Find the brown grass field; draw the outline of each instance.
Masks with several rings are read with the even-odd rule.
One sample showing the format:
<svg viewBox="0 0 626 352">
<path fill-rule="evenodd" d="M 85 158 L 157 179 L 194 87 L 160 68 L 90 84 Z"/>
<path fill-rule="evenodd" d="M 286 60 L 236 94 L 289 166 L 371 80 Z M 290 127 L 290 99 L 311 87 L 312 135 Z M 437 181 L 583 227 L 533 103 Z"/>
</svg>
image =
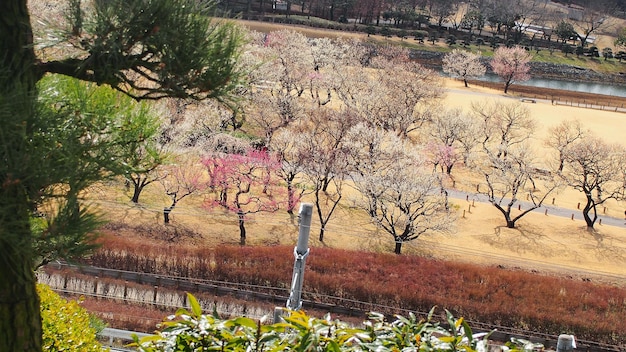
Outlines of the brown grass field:
<svg viewBox="0 0 626 352">
<path fill-rule="evenodd" d="M 564 188 L 555 197 L 555 205 L 568 209 L 575 215 L 574 219 L 534 213 L 520 220 L 516 229 L 506 228 L 502 217 L 492 205 L 458 199 L 452 200 L 459 210 L 455 232 L 447 234 L 428 234 L 403 246 L 404 255 L 418 255 L 447 260 L 517 268 L 546 274 L 577 277 L 626 286 L 626 229 L 622 226 L 597 225 L 594 231 L 587 231 L 576 204 L 583 201 L 582 194 Z M 171 215 L 172 224 L 163 224 L 161 209 L 170 203 L 158 185 L 148 186 L 140 206 L 132 205 L 118 183 L 94 189 L 90 197 L 95 207 L 111 222 L 130 224 L 147 230 L 139 236 L 136 232 L 127 228 L 105 227 L 102 231 L 103 236 L 122 236 L 134 238 L 138 244 L 149 239 L 169 241 L 173 246 L 178 242 L 200 246 L 213 246 L 224 243 L 236 245 L 239 241 L 236 220 L 233 215 L 216 211 L 209 212 L 201 208 L 202 197 L 186 199 L 179 204 Z M 354 197 L 349 196 L 328 225 L 324 243 L 317 240 L 319 225 L 314 217 L 310 243 L 314 257 L 316 247 L 326 247 L 379 252 L 392 252 L 394 244 L 390 236 L 377 231 L 362 211 L 357 210 L 351 201 Z M 555 105 L 546 100 L 527 105 L 539 125 L 535 144 L 539 152 L 548 128 L 568 119 L 578 119 L 588 128 L 608 141 L 626 145 L 626 114 L 622 113 Z M 284 212 L 252 216 L 248 222 L 248 245 L 295 244 L 298 231 L 293 219 Z M 510 95 L 505 95 L 499 90 L 472 85 L 466 89 L 461 82 L 446 80 L 446 105 L 468 108 L 473 101 L 497 99 L 509 100 L 518 98 L 513 94 L 524 94 L 520 85 L 513 86 Z M 477 180 L 460 168 L 453 171 L 458 187 L 470 190 Z M 530 88 L 532 94 L 558 95 L 563 98 L 599 100 L 597 96 L 584 96 L 580 93 L 542 91 L 536 88 Z M 298 28 L 310 36 L 345 36 L 365 38 L 364 34 L 332 32 L 318 29 Z M 609 202 L 603 215 L 623 219 L 626 202 Z M 279 25 L 242 21 L 243 26 L 262 31 L 285 28 Z M 601 98 L 616 104 L 624 104 L 624 98 L 609 97 Z"/>
<path fill-rule="evenodd" d="M 566 272 L 570 275 L 593 277 L 620 285 L 626 284 L 626 230 L 622 227 L 596 225 L 595 231 L 587 231 L 576 204 L 584 200 L 582 195 L 572 189 L 563 189 L 554 195 L 556 206 L 570 209 L 574 219 L 535 213 L 529 214 L 519 221 L 516 229 L 507 229 L 501 214 L 491 204 L 470 202 L 465 199 L 453 199 L 459 213 L 455 231 L 449 234 L 427 234 L 403 246 L 403 253 L 425 255 L 437 258 L 518 267 L 541 272 Z M 391 236 L 378 232 L 362 211 L 354 207 L 354 195 L 347 194 L 344 202 L 328 225 L 324 243 L 318 241 L 319 224 L 314 215 L 309 245 L 357 250 L 388 252 L 394 250 Z M 539 124 L 535 143 L 540 154 L 546 129 L 566 119 L 579 119 L 588 128 L 610 142 L 625 143 L 622 135 L 626 128 L 626 114 L 554 105 L 539 100 L 536 104 L 526 104 Z M 180 237 L 200 245 L 235 244 L 239 241 L 235 218 L 232 214 L 215 211 L 208 212 L 199 206 L 203 200 L 199 197 L 183 200 L 171 215 L 172 223 L 166 226 L 170 230 L 178 228 L 199 234 L 200 238 Z M 124 194 L 111 195 L 110 190 L 97 192 L 99 198 L 109 200 L 98 204 L 110 220 L 135 224 L 143 224 L 158 232 L 154 226 L 163 226 L 161 210 L 169 201 L 161 195 L 158 184 L 147 188 L 141 207 L 131 205 Z M 247 222 L 249 245 L 283 244 L 295 244 L 298 230 L 288 215 L 284 211 L 276 213 L 263 213 L 252 216 Z M 497 99 L 517 99 L 494 90 L 473 86 L 464 89 L 461 82 L 447 80 L 446 105 L 467 107 L 474 101 Z M 453 170 L 457 188 L 471 190 L 478 181 L 461 168 Z M 625 202 L 609 202 L 601 215 L 619 218 L 624 216 Z M 154 238 L 164 237 L 156 233 L 151 233 Z"/>
</svg>

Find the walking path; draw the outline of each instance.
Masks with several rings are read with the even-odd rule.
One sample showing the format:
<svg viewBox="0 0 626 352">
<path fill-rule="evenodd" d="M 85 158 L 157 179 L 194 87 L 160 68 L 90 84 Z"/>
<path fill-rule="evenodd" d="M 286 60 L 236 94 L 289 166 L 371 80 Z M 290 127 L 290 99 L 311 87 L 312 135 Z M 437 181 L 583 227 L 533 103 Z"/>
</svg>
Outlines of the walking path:
<svg viewBox="0 0 626 352">
<path fill-rule="evenodd" d="M 531 212 L 546 214 L 557 216 L 569 218 L 579 219 L 583 220 L 582 210 L 576 209 L 576 210 L 549 205 L 541 204 L 543 205 L 535 209 Z M 452 198 L 491 204 L 487 196 L 483 194 L 465 192 L 453 189 L 447 189 L 448 196 Z M 616 227 L 626 228 L 626 220 L 599 214 L 596 223 L 597 225 L 600 221 L 602 225 L 618 226 Z M 515 204 L 515 206 L 519 204 L 522 210 L 531 208 L 534 205 L 530 202 L 518 200 Z M 510 200 L 507 199 L 501 203 L 504 205 Z M 603 206 L 598 206 L 599 213 Z M 589 216 L 593 216 L 593 212 L 591 212 Z"/>
</svg>

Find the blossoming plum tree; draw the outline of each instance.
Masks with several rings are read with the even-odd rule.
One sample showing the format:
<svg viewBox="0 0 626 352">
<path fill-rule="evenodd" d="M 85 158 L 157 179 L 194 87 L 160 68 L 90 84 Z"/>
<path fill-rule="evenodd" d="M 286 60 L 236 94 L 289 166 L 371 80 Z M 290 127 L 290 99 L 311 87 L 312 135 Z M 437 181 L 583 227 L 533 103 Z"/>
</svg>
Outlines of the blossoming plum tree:
<svg viewBox="0 0 626 352">
<path fill-rule="evenodd" d="M 201 161 L 209 173 L 210 180 L 208 185 L 212 192 L 212 196 L 205 201 L 204 206 L 208 208 L 223 208 L 237 215 L 240 234 L 240 245 L 246 245 L 246 233 L 245 222 L 248 215 L 261 212 L 273 212 L 278 210 L 281 204 L 282 186 L 275 174 L 280 169 L 280 164 L 276 156 L 266 151 L 251 149 L 244 154 L 223 154 L 206 157 Z"/>
<path fill-rule="evenodd" d="M 515 46 L 510 48 L 504 47 L 500 47 L 495 50 L 493 59 L 490 64 L 493 70 L 505 83 L 504 93 L 506 94 L 510 86 L 513 82 L 525 81 L 530 79 L 529 71 L 530 69 L 529 63 L 532 57 L 532 55 L 523 48 L 519 46 Z"/>
</svg>

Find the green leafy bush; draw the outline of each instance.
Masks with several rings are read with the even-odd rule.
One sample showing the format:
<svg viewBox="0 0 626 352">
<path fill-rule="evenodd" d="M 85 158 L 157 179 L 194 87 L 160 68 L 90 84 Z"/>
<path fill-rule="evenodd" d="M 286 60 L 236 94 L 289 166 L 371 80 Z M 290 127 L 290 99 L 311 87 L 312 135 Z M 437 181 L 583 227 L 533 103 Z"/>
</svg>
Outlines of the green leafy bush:
<svg viewBox="0 0 626 352">
<path fill-rule="evenodd" d="M 47 286 L 42 284 L 38 284 L 37 289 L 40 301 L 43 335 L 43 350 L 48 351 L 61 351 L 102 352 L 103 348 L 96 338 L 97 329 L 93 326 L 97 324 L 100 328 L 104 327 L 102 322 L 92 317 L 86 310 L 81 307 L 77 301 L 67 301 L 54 292 Z"/>
<path fill-rule="evenodd" d="M 433 308 L 426 320 L 419 320 L 413 313 L 408 317 L 397 316 L 395 321 L 388 323 L 383 315 L 372 313 L 362 327 L 357 328 L 340 321 L 331 321 L 328 315 L 323 319 L 311 318 L 301 311 L 287 311 L 281 322 L 265 325 L 248 318 L 241 317 L 223 321 L 215 315 L 203 315 L 198 301 L 188 293 L 191 311 L 181 309 L 162 324 L 163 330 L 157 335 L 146 337 L 140 340 L 136 336 L 133 345 L 141 351 L 152 352 L 168 350 L 177 351 L 208 351 L 212 350 L 229 351 L 403 351 L 468 351 L 485 350 L 486 339 L 475 339 L 469 326 L 462 318 L 456 319 L 446 310 L 447 328 L 437 323 L 432 322 Z"/>
</svg>

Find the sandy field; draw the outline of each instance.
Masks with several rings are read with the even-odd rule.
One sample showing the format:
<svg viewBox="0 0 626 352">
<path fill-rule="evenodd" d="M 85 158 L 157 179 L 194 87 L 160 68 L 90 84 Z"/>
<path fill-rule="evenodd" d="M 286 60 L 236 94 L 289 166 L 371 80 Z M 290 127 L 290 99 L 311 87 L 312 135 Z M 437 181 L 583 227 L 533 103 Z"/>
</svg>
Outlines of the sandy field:
<svg viewBox="0 0 626 352">
<path fill-rule="evenodd" d="M 529 214 L 517 222 L 517 229 L 506 229 L 504 218 L 492 205 L 458 199 L 452 200 L 459 208 L 457 225 L 453 234 L 422 235 L 418 240 L 403 244 L 403 254 L 420 254 L 438 258 L 517 268 L 545 273 L 553 273 L 626 285 L 626 226 L 596 225 L 595 231 L 588 232 L 577 204 L 584 201 L 583 195 L 573 190 L 562 190 L 554 196 L 555 206 L 570 209 L 575 218 L 546 215 L 541 212 Z M 339 248 L 393 252 L 394 243 L 390 235 L 378 232 L 363 213 L 348 205 L 339 208 L 327 226 L 324 243 L 317 240 L 320 227 L 314 215 L 311 233 L 310 247 L 325 246 Z M 538 125 L 534 144 L 541 155 L 542 141 L 548 129 L 564 120 L 579 119 L 585 127 L 602 136 L 608 142 L 626 143 L 626 114 L 558 105 L 552 105 L 550 101 L 538 100 L 536 104 L 524 103 L 530 110 Z M 208 213 L 200 208 L 200 200 L 187 199 L 180 203 L 172 214 L 172 226 L 180 226 L 202 234 L 202 245 L 214 245 L 220 243 L 238 244 L 239 240 L 235 217 L 231 214 Z M 291 218 L 282 212 L 273 214 L 266 213 L 252 216 L 248 222 L 248 244 L 296 244 L 298 230 Z M 462 82 L 446 80 L 446 105 L 450 107 L 458 106 L 468 110 L 472 102 L 497 99 L 518 100 L 499 91 L 476 86 L 464 87 Z M 116 199 L 116 209 L 107 209 L 118 220 L 129 220 L 133 223 L 144 222 L 149 224 L 162 223 L 161 209 L 170 201 L 157 197 L 151 201 L 148 196 L 142 196 L 150 204 L 157 204 L 140 210 L 131 206 L 120 206 L 121 201 L 127 204 L 128 198 L 120 197 Z M 347 33 L 302 27 L 289 27 L 303 32 L 308 36 L 341 36 L 365 39 L 366 35 L 358 33 Z M 623 219 L 626 202 L 609 202 L 601 215 Z M 244 26 L 262 32 L 284 29 L 283 25 L 248 21 L 237 21 Z M 469 187 L 475 180 L 456 169 L 457 187 Z"/>
<path fill-rule="evenodd" d="M 626 285 L 626 230 L 624 226 L 612 226 L 597 224 L 594 231 L 587 230 L 577 203 L 584 201 L 584 196 L 573 190 L 562 190 L 554 195 L 554 206 L 569 209 L 575 218 L 546 214 L 541 210 L 527 215 L 518 221 L 515 229 L 506 228 L 503 216 L 491 204 L 462 199 L 451 199 L 459 211 L 455 232 L 448 234 L 427 234 L 403 245 L 403 255 L 418 254 L 436 258 L 516 268 L 544 273 L 570 276 L 582 279 Z M 391 236 L 383 232 L 378 232 L 364 213 L 353 206 L 353 199 L 349 193 L 327 226 L 323 243 L 318 240 L 320 225 L 314 213 L 309 244 L 313 249 L 319 246 L 393 253 L 394 244 Z M 567 119 L 578 119 L 588 128 L 604 137 L 607 141 L 625 143 L 623 135 L 626 130 L 626 114 L 554 105 L 538 100 L 536 104 L 525 103 L 538 123 L 536 147 L 542 148 L 541 140 L 549 127 Z M 172 214 L 170 228 L 183 228 L 201 234 L 202 238 L 187 238 L 182 240 L 202 245 L 215 245 L 220 243 L 239 244 L 239 237 L 235 215 L 217 210 L 208 212 L 200 207 L 201 200 L 190 198 L 180 203 Z M 294 220 L 282 211 L 278 213 L 263 213 L 251 216 L 247 222 L 247 243 L 251 245 L 295 244 L 299 232 Z M 107 205 L 108 217 L 117 221 L 134 224 L 142 223 L 152 226 L 163 224 L 161 210 L 170 201 L 150 193 L 158 191 L 159 186 L 144 194 L 141 202 L 147 205 L 140 208 L 129 205 L 127 196 L 118 194 L 113 207 Z M 447 80 L 446 104 L 468 108 L 472 101 L 499 99 L 514 100 L 500 92 L 479 87 L 464 88 L 461 82 Z M 610 202 L 601 216 L 623 219 L 626 202 Z M 456 187 L 468 190 L 475 180 L 460 169 L 455 169 Z"/>
<path fill-rule="evenodd" d="M 580 271 L 578 275 L 602 276 L 617 283 L 626 280 L 626 229 L 622 226 L 596 225 L 595 231 L 588 231 L 576 203 L 584 201 L 584 196 L 575 190 L 565 189 L 554 195 L 556 206 L 570 209 L 576 219 L 547 215 L 541 212 L 528 214 L 518 222 L 518 229 L 509 229 L 504 226 L 503 216 L 490 204 L 474 203 L 474 208 L 466 199 L 456 200 L 467 215 L 459 218 L 457 232 L 450 235 L 437 235 L 425 236 L 409 246 L 418 251 L 427 243 L 433 248 L 431 255 L 438 257 L 525 268 L 540 271 L 567 271 L 574 269 Z M 549 101 L 537 101 L 537 104 L 525 103 L 538 125 L 535 144 L 541 153 L 542 141 L 549 128 L 565 120 L 579 119 L 584 126 L 602 137 L 608 142 L 626 144 L 626 114 L 554 105 Z M 467 109 L 473 101 L 490 100 L 517 100 L 500 92 L 478 87 L 464 88 L 462 82 L 446 80 L 448 91 L 446 99 L 447 106 L 458 106 Z M 623 219 L 626 202 L 611 202 L 603 215 Z"/>
</svg>

